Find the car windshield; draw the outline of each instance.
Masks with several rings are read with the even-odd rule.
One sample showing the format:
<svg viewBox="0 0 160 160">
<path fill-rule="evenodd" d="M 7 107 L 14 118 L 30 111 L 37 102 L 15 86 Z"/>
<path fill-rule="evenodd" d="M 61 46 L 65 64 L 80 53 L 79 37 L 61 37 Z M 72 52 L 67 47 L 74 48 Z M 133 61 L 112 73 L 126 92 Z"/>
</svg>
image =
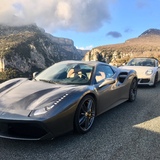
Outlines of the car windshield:
<svg viewBox="0 0 160 160">
<path fill-rule="evenodd" d="M 150 58 L 135 58 L 133 59 L 127 63 L 127 66 L 142 66 L 155 67 L 155 60 Z"/>
<path fill-rule="evenodd" d="M 89 84 L 90 81 L 93 68 L 93 67 L 86 64 L 68 63 L 57 63 L 53 65 L 40 73 L 36 76 L 35 80 L 40 81 L 42 81 L 50 83 L 70 84 Z"/>
</svg>

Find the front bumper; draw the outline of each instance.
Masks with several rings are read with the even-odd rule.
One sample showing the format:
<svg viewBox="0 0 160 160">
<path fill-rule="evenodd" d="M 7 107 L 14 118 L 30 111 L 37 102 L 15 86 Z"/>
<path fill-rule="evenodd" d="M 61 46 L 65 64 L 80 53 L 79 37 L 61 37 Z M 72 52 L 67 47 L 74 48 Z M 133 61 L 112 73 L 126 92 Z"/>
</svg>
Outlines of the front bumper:
<svg viewBox="0 0 160 160">
<path fill-rule="evenodd" d="M 24 111 L 23 114 L 25 115 L 20 115 L 13 113 L 9 113 L 2 111 L 0 111 L 0 137 L 4 138 L 22 140 L 36 140 L 53 139 L 56 137 L 66 133 L 72 130 L 73 130 L 73 123 L 75 108 L 73 105 L 73 108 L 70 108 L 63 111 L 59 113 L 54 114 L 51 112 L 47 114 L 42 117 L 28 117 L 29 113 L 31 111 Z"/>
<path fill-rule="evenodd" d="M 24 140 L 38 140 L 49 139 L 53 139 L 54 135 L 50 132 L 49 131 L 43 122 L 38 121 L 34 121 L 18 120 L 5 120 L 0 119 L 0 137 L 5 138 L 11 139 Z"/>
<path fill-rule="evenodd" d="M 155 78 L 155 74 L 152 74 L 154 75 L 143 77 L 138 77 L 138 85 L 146 85 L 153 86 L 154 84 Z"/>
</svg>

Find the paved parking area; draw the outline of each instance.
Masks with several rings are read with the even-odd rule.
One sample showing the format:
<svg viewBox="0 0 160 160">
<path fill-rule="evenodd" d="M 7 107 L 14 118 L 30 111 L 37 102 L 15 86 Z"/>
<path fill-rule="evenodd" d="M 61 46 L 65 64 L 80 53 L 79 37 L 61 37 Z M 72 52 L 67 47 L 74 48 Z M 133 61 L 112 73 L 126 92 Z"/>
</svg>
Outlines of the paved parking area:
<svg viewBox="0 0 160 160">
<path fill-rule="evenodd" d="M 84 135 L 78 135 L 71 133 L 61 137 L 55 139 L 51 141 L 19 141 L 3 139 L 0 139 L 0 159 L 3 160 L 43 160 L 41 159 L 50 160 L 106 160 L 160 160 L 160 83 L 156 88 L 146 87 L 142 87 L 138 89 L 138 94 L 137 99 L 134 103 L 126 102 L 96 118 L 95 124 L 90 132 Z"/>
</svg>

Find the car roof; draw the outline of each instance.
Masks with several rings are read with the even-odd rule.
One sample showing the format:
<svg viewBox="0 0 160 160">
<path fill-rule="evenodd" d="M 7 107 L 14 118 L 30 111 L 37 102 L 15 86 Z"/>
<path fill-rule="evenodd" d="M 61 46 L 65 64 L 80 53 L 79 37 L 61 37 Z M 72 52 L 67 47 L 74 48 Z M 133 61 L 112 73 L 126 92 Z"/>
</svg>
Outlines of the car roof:
<svg viewBox="0 0 160 160">
<path fill-rule="evenodd" d="M 72 60 L 65 60 L 67 61 L 62 61 L 57 63 L 73 63 L 82 64 L 86 64 L 92 66 L 96 66 L 100 64 L 103 64 L 108 65 L 108 64 L 103 62 L 97 61 L 86 61 Z"/>
</svg>

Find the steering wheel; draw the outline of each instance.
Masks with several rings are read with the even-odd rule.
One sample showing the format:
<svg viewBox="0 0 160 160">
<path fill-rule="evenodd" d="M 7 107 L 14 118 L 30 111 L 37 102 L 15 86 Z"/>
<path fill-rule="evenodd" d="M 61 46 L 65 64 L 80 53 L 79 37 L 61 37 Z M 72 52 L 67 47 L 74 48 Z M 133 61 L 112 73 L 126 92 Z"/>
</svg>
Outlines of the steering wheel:
<svg viewBox="0 0 160 160">
<path fill-rule="evenodd" d="M 82 73 L 78 73 L 77 75 L 81 78 L 86 79 L 88 79 L 87 75 L 86 75 Z"/>
</svg>

